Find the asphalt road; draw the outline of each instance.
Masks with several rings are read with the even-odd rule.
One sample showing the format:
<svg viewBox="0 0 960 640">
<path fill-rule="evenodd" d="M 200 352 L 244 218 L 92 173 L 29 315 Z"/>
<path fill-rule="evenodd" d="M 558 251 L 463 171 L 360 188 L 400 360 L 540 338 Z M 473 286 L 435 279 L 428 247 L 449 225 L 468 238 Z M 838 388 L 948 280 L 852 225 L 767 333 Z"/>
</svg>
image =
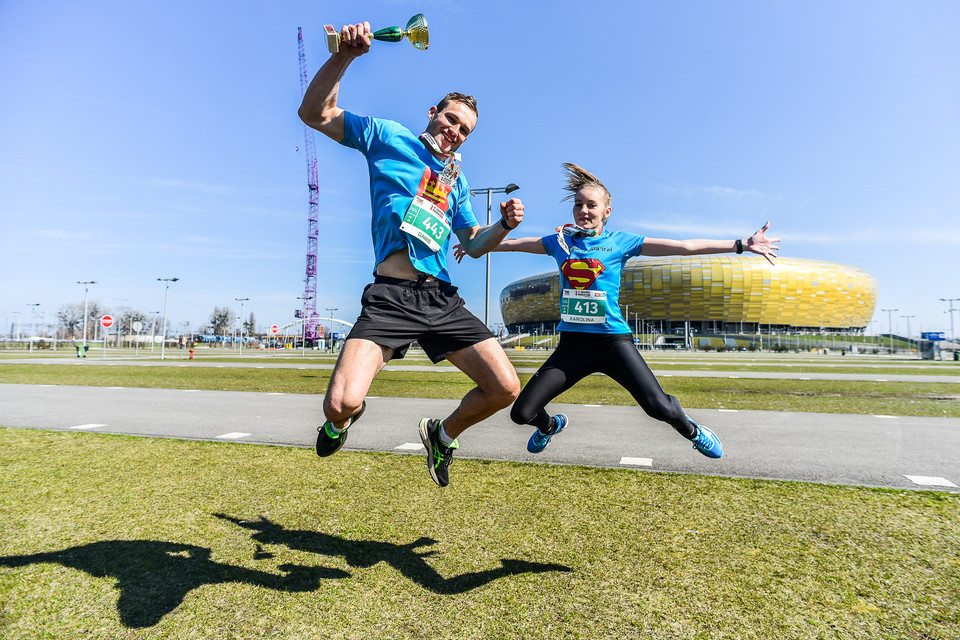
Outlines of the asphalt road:
<svg viewBox="0 0 960 640">
<path fill-rule="evenodd" d="M 668 426 L 650 419 L 637 407 L 551 404 L 550 412 L 563 411 L 572 419 L 569 427 L 540 454 L 530 454 L 524 449 L 532 428 L 514 425 L 504 410 L 461 435 L 458 457 L 635 469 L 648 472 L 671 472 L 906 489 L 928 489 L 960 493 L 960 449 L 949 444 L 960 437 L 960 419 L 693 409 L 688 412 L 695 420 L 711 427 L 722 440 L 726 453 L 720 461 L 705 458 Z M 313 447 L 321 417 L 321 395 L 99 387 L 0 384 L 0 426 L 58 430 L 79 430 L 132 435 Z M 444 417 L 457 405 L 457 401 L 370 397 L 365 415 L 351 430 L 345 449 L 424 455 L 416 426 L 422 417 Z M 456 464 L 451 467 L 451 482 L 456 483 Z"/>
</svg>

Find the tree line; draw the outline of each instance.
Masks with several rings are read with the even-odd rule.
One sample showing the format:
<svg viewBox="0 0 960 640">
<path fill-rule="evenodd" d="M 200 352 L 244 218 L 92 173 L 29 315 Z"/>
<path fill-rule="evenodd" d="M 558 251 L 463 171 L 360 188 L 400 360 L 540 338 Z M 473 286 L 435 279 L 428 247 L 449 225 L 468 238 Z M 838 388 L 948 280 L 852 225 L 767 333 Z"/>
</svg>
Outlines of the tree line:
<svg viewBox="0 0 960 640">
<path fill-rule="evenodd" d="M 95 339 L 101 335 L 100 319 L 105 315 L 112 315 L 114 322 L 109 333 L 120 333 L 124 335 L 136 334 L 134 323 L 141 322 L 140 333 L 146 335 L 156 335 L 161 332 L 163 319 L 158 312 L 145 313 L 129 308 L 121 308 L 114 311 L 94 300 L 87 303 L 87 339 Z M 167 318 L 167 335 L 186 333 L 225 336 L 232 335 L 237 329 L 237 314 L 228 307 L 217 306 L 211 314 L 207 324 L 191 332 L 188 324 L 185 332 Z M 79 339 L 83 338 L 84 314 L 84 303 L 64 304 L 55 314 L 57 335 L 59 339 Z M 257 334 L 255 314 L 251 312 L 246 320 L 242 322 L 244 334 Z"/>
</svg>

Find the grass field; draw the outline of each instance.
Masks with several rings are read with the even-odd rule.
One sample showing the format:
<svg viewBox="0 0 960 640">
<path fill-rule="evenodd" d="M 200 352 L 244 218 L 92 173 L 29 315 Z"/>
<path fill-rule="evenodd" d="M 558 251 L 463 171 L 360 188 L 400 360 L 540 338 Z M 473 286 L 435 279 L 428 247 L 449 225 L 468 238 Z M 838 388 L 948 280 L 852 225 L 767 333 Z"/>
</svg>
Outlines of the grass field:
<svg viewBox="0 0 960 640">
<path fill-rule="evenodd" d="M 575 467 L 457 460 L 457 484 L 442 491 L 425 477 L 422 456 L 344 452 L 322 461 L 303 449 L 0 428 L 0 637 L 11 639 L 64 638 L 458 638 L 682 638 L 769 639 L 774 638 L 953 639 L 960 636 L 960 495 L 896 491 Z"/>
</svg>

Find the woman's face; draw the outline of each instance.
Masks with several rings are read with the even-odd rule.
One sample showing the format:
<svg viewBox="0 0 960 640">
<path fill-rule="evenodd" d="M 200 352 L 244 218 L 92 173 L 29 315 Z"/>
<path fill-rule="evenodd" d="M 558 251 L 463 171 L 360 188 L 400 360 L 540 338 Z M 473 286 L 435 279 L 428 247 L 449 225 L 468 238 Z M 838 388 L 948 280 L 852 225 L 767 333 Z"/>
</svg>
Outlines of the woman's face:
<svg viewBox="0 0 960 640">
<path fill-rule="evenodd" d="M 574 222 L 580 227 L 586 229 L 596 229 L 602 227 L 604 221 L 612 209 L 606 203 L 606 193 L 601 189 L 590 186 L 584 186 L 576 192 L 574 200 L 573 213 Z"/>
</svg>

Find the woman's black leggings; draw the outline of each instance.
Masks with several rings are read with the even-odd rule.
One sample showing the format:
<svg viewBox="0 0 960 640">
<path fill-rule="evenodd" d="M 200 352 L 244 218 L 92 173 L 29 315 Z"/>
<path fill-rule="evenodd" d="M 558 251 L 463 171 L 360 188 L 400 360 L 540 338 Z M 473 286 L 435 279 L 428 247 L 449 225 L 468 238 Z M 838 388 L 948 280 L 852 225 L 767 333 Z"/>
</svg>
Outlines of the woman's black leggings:
<svg viewBox="0 0 960 640">
<path fill-rule="evenodd" d="M 682 435 L 689 439 L 695 436 L 694 426 L 686 416 L 678 400 L 664 392 L 656 378 L 637 350 L 631 334 L 597 334 L 574 332 L 562 332 L 558 347 L 525 386 L 511 409 L 511 419 L 518 424 L 530 424 L 544 431 L 549 430 L 551 418 L 544 409 L 549 402 L 588 375 L 595 373 L 606 374 L 627 390 L 649 416 L 669 424 Z"/>
</svg>

